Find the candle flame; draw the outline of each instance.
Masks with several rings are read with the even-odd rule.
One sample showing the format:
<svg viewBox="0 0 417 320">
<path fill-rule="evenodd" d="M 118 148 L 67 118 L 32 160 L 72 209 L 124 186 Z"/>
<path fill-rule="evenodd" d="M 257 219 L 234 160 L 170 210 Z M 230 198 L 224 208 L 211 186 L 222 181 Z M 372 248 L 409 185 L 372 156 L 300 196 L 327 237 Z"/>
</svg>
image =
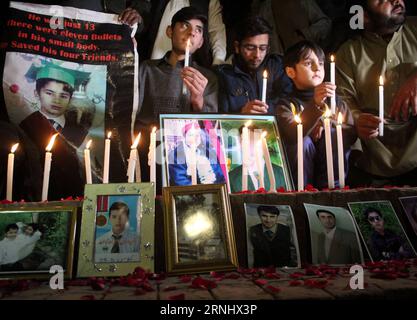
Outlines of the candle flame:
<svg viewBox="0 0 417 320">
<path fill-rule="evenodd" d="M 333 61 L 334 63 L 335 59 L 334 55 L 331 55 L 330 57 L 332 63 Z"/>
<path fill-rule="evenodd" d="M 190 42 L 190 38 L 188 38 L 186 46 L 187 46 L 187 49 L 189 49 L 191 44 Z"/>
<path fill-rule="evenodd" d="M 139 133 L 134 141 L 134 142 L 131 147 L 131 149 L 136 149 L 140 139 L 141 135 L 141 133 Z"/>
<path fill-rule="evenodd" d="M 268 77 L 268 73 L 267 70 L 264 70 L 263 74 L 263 78 L 267 78 Z"/>
<path fill-rule="evenodd" d="M 250 120 L 245 123 L 245 127 L 247 128 L 252 124 L 252 120 Z"/>
<path fill-rule="evenodd" d="M 294 116 L 296 115 L 296 109 L 295 105 L 291 102 L 290 104 L 291 110 Z"/>
<path fill-rule="evenodd" d="M 112 133 L 110 130 L 107 135 L 107 138 L 110 139 L 112 135 Z"/>
<path fill-rule="evenodd" d="M 47 144 L 46 151 L 49 152 L 50 152 L 54 144 L 56 138 L 58 134 L 59 133 L 55 133 L 51 138 L 48 145 Z"/>
<path fill-rule="evenodd" d="M 294 115 L 294 120 L 299 124 L 301 124 L 301 119 L 299 115 L 297 114 Z"/>
<path fill-rule="evenodd" d="M 153 133 L 155 133 L 157 129 L 157 127 L 153 127 L 152 132 Z"/>
<path fill-rule="evenodd" d="M 382 74 L 379 78 L 379 82 L 380 86 L 383 86 L 384 84 L 384 80 Z"/>
<path fill-rule="evenodd" d="M 261 135 L 261 139 L 262 139 L 266 138 L 267 134 L 267 131 L 263 131 Z"/>
<path fill-rule="evenodd" d="M 17 143 L 13 145 L 11 149 L 11 153 L 14 153 L 18 147 L 19 145 L 19 143 Z"/>
<path fill-rule="evenodd" d="M 326 112 L 325 110 L 324 117 L 326 118 L 330 118 L 331 116 L 331 111 L 328 106 L 329 105 L 325 104 Z"/>
<path fill-rule="evenodd" d="M 337 120 L 337 122 L 340 126 L 343 122 L 343 117 L 342 113 L 339 112 Z"/>
<path fill-rule="evenodd" d="M 92 142 L 91 138 L 87 143 L 86 145 L 86 149 L 89 149 L 92 143 Z"/>
</svg>

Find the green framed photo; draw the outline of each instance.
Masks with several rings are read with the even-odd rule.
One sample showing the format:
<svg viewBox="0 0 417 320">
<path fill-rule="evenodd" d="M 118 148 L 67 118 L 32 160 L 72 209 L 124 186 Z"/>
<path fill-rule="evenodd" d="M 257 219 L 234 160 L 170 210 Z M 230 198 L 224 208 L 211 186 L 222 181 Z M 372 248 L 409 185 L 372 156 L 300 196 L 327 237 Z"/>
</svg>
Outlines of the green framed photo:
<svg viewBox="0 0 417 320">
<path fill-rule="evenodd" d="M 236 269 L 238 264 L 231 212 L 226 185 L 222 184 L 215 185 L 204 185 L 168 187 L 163 189 L 165 238 L 166 268 L 167 274 L 186 274 L 216 271 L 228 271 Z"/>
<path fill-rule="evenodd" d="M 64 273 L 64 277 L 68 279 L 72 277 L 73 269 L 73 259 L 77 218 L 77 213 L 81 205 L 79 201 L 68 201 L 64 202 L 32 203 L 20 203 L 0 206 L 0 278 L 22 279 L 27 278 L 42 279 L 51 278 L 50 270 L 52 266 L 61 266 Z"/>
<path fill-rule="evenodd" d="M 136 267 L 141 267 L 153 273 L 154 267 L 154 236 L 155 204 L 154 187 L 152 183 L 122 183 L 118 184 L 99 184 L 85 185 L 85 198 L 83 204 L 77 275 L 79 277 L 104 276 L 123 276 L 133 272 Z"/>
</svg>

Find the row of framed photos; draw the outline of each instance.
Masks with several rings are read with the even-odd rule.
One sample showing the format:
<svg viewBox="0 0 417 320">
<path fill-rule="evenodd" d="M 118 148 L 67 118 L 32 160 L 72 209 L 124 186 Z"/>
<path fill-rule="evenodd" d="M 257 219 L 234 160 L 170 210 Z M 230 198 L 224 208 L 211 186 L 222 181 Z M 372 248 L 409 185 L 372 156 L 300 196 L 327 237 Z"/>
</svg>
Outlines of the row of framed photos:
<svg viewBox="0 0 417 320">
<path fill-rule="evenodd" d="M 0 278 L 34 278 L 49 277 L 50 266 L 59 265 L 63 267 L 66 277 L 117 276 L 127 275 L 139 266 L 152 272 L 155 264 L 155 234 L 155 216 L 154 185 L 149 183 L 134 184 L 123 184 L 87 185 L 80 215 L 81 202 L 54 202 L 42 204 L 29 203 L 2 206 L 0 212 Z M 239 266 L 236 247 L 235 232 L 226 184 L 164 187 L 164 242 L 156 245 L 165 247 L 166 271 L 170 274 L 183 274 L 234 270 Z M 416 257 L 416 253 L 390 201 L 348 202 L 347 208 L 303 203 L 309 224 L 309 234 L 313 264 L 328 264 L 333 265 L 362 263 L 367 256 L 373 261 Z M 297 228 L 291 206 L 254 203 L 245 203 L 245 216 L 247 247 L 248 267 L 266 267 L 272 265 L 279 267 L 301 267 L 300 250 L 297 237 Z M 417 234 L 417 196 L 399 198 L 413 231 Z"/>
</svg>

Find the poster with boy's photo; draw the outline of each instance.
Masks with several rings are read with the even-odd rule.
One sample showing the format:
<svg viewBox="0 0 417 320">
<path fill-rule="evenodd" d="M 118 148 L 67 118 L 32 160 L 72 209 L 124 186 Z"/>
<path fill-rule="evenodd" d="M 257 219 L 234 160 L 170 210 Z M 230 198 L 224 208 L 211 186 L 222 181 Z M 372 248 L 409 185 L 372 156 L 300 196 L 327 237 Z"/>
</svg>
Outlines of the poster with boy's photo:
<svg viewBox="0 0 417 320">
<path fill-rule="evenodd" d="M 311 244 L 312 262 L 314 264 L 344 265 L 349 264 L 363 263 L 364 262 L 362 249 L 354 221 L 348 210 L 342 207 L 335 207 L 310 204 L 304 204 L 307 214 L 309 223 Z"/>
<path fill-rule="evenodd" d="M 125 162 L 130 146 L 138 99 L 137 69 L 138 61 L 135 43 L 132 39 L 132 29 L 119 21 L 115 15 L 74 8 L 24 3 L 11 2 L 6 34 L 8 46 L 6 52 L 3 79 L 3 88 L 6 111 L 11 122 L 21 128 L 28 138 L 26 150 L 43 154 L 50 137 L 56 133 L 60 133 L 53 148 L 54 164 L 51 169 L 51 191 L 50 198 L 58 198 L 71 195 L 81 195 L 85 184 L 83 151 L 88 141 L 92 139 L 91 158 L 94 183 L 102 180 L 104 139 L 108 132 L 112 130 L 110 181 L 117 179 L 123 181 L 126 171 Z M 61 14 L 58 26 L 51 23 L 51 18 L 57 11 Z"/>
<path fill-rule="evenodd" d="M 370 256 L 373 261 L 390 260 L 396 260 L 407 259 L 416 257 L 416 253 L 409 240 L 402 226 L 390 201 L 366 201 L 364 202 L 352 202 L 348 203 L 351 212 L 360 231 Z"/>
<path fill-rule="evenodd" d="M 140 232 L 141 218 L 140 195 L 133 195 L 115 196 L 101 195 L 97 197 L 96 223 L 95 232 L 95 254 L 94 259 L 96 263 L 115 263 L 140 261 Z"/>
<path fill-rule="evenodd" d="M 301 263 L 295 223 L 291 207 L 286 205 L 271 205 L 253 204 L 245 203 L 247 238 L 247 244 L 248 266 L 257 268 L 273 266 L 276 267 L 300 267 Z"/>
</svg>

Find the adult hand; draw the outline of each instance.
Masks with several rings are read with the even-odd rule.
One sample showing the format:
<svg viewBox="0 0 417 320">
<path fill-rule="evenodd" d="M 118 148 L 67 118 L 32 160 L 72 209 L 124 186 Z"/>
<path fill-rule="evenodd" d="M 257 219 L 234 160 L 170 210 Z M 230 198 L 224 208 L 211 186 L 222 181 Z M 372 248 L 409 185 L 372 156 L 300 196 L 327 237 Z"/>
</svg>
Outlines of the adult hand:
<svg viewBox="0 0 417 320">
<path fill-rule="evenodd" d="M 379 124 L 381 120 L 380 119 L 380 118 L 372 114 L 366 113 L 362 113 L 357 119 L 355 123 L 358 136 L 362 139 L 372 139 L 377 137 L 379 133 L 378 130 Z"/>
<path fill-rule="evenodd" d="M 241 110 L 241 113 L 248 114 L 266 114 L 268 111 L 268 105 L 265 103 L 259 100 L 255 100 L 257 99 L 250 101 L 249 100 Z"/>
<path fill-rule="evenodd" d="M 119 21 L 129 25 L 132 26 L 136 23 L 140 24 L 143 20 L 141 16 L 137 10 L 132 8 L 126 8 L 121 14 L 120 12 L 119 18 L 118 16 Z"/>
<path fill-rule="evenodd" d="M 415 73 L 407 79 L 402 85 L 394 97 L 394 98 L 390 107 L 389 116 L 397 121 L 400 121 L 400 114 L 402 115 L 402 119 L 405 121 L 409 120 L 410 108 L 413 116 L 417 115 L 417 73 Z"/>
<path fill-rule="evenodd" d="M 322 133 L 324 129 L 320 121 L 314 128 L 311 132 L 310 135 L 311 139 L 315 142 L 316 142 L 321 138 L 322 134 Z"/>
<path fill-rule="evenodd" d="M 323 82 L 314 89 L 314 100 L 315 104 L 321 107 L 324 106 L 325 101 L 326 99 L 335 95 L 336 89 L 336 85 L 333 84 L 329 82 Z"/>
<path fill-rule="evenodd" d="M 192 106 L 195 111 L 202 111 L 204 103 L 204 91 L 207 85 L 208 81 L 198 70 L 192 67 L 185 67 L 182 71 L 181 75 L 185 84 L 190 92 L 190 101 Z"/>
</svg>

